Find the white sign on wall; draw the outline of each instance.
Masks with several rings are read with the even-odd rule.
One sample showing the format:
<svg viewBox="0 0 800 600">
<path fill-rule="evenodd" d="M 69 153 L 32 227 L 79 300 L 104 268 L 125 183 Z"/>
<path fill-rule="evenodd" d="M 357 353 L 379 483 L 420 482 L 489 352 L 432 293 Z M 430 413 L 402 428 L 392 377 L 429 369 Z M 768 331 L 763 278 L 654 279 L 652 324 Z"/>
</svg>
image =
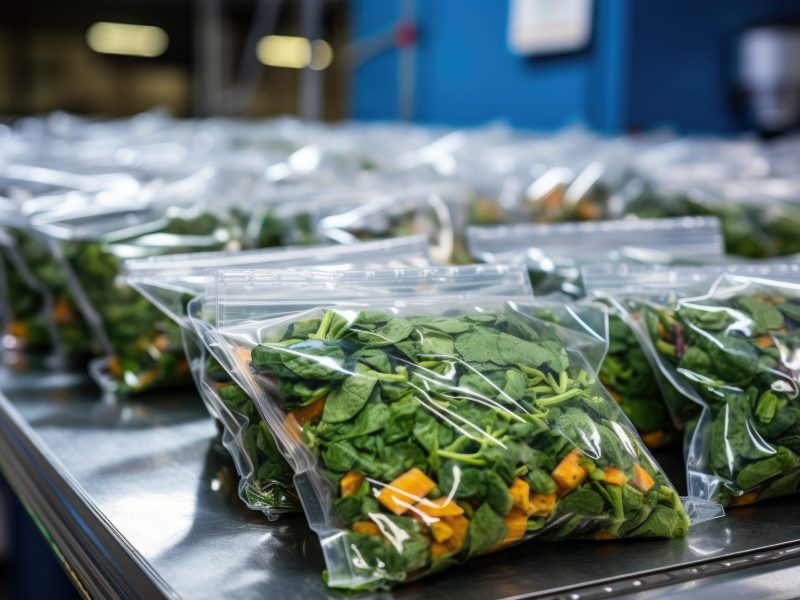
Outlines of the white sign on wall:
<svg viewBox="0 0 800 600">
<path fill-rule="evenodd" d="M 593 0 L 510 0 L 508 34 L 508 45 L 513 52 L 523 55 L 544 54 L 577 51 L 587 46 L 591 38 Z"/>
</svg>

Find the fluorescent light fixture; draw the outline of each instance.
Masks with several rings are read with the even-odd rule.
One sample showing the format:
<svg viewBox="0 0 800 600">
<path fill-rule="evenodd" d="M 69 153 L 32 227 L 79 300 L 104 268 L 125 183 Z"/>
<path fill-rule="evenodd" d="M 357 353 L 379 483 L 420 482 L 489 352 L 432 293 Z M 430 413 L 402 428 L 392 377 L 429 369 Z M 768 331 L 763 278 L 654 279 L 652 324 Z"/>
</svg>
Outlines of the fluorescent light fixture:
<svg viewBox="0 0 800 600">
<path fill-rule="evenodd" d="M 333 59 L 333 52 L 329 43 L 323 40 L 319 39 L 313 41 L 311 44 L 311 57 L 308 66 L 314 70 L 324 70 L 330 65 Z"/>
<path fill-rule="evenodd" d="M 259 61 L 266 66 L 300 69 L 308 67 L 315 70 L 322 70 L 328 67 L 333 59 L 333 52 L 329 43 L 323 40 L 315 40 L 311 41 L 306 38 L 297 36 L 270 35 L 262 38 L 256 46 L 256 54 Z"/>
<path fill-rule="evenodd" d="M 97 22 L 90 26 L 86 34 L 86 43 L 96 53 L 146 57 L 157 57 L 164 53 L 168 47 L 169 41 L 167 33 L 159 27 L 154 26 L 108 22 Z"/>
</svg>

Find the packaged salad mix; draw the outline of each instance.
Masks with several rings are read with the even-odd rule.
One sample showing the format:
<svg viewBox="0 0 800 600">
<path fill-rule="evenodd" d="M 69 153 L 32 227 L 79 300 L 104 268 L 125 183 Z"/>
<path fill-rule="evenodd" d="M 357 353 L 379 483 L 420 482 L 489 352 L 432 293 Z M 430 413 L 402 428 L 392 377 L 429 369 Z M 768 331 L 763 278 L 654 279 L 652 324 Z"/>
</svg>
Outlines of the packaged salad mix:
<svg viewBox="0 0 800 600">
<path fill-rule="evenodd" d="M 680 499 L 642 444 L 631 425 L 593 376 L 604 345 L 604 335 L 586 323 L 606 323 L 600 310 L 580 315 L 572 305 L 539 305 L 529 296 L 507 297 L 425 292 L 433 281 L 459 276 L 458 268 L 380 272 L 274 273 L 219 271 L 210 279 L 205 298 L 207 319 L 200 311 L 193 321 L 206 346 L 254 401 L 295 474 L 295 484 L 311 526 L 321 536 L 329 586 L 360 589 L 384 587 L 441 570 L 450 565 L 530 539 L 674 537 L 685 534 L 690 523 Z M 378 280 L 390 290 L 395 281 L 418 293 L 399 298 L 393 293 L 354 293 L 363 282 Z"/>
</svg>

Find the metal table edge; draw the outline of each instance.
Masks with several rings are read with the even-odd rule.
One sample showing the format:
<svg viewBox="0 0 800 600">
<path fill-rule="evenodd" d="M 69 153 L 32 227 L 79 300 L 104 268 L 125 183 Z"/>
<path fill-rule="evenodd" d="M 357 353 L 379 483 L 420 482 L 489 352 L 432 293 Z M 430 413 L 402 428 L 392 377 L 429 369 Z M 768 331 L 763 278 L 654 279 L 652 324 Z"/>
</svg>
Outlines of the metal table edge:
<svg viewBox="0 0 800 600">
<path fill-rule="evenodd" d="M 102 514 L 82 487 L 60 463 L 4 395 L 0 392 L 0 455 L 8 457 L 15 456 L 21 468 L 13 469 L 14 460 L 2 460 L 0 468 L 51 546 L 55 545 L 59 561 L 82 595 L 109 598 L 179 598 L 179 596 Z"/>
</svg>

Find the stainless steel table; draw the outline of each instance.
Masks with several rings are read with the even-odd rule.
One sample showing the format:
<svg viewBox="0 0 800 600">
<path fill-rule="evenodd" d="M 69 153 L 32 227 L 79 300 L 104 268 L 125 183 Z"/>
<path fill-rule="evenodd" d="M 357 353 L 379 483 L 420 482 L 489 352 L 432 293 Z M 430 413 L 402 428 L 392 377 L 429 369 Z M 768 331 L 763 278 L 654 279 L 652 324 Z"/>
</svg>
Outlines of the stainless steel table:
<svg viewBox="0 0 800 600">
<path fill-rule="evenodd" d="M 364 597 L 326 590 L 320 576 L 323 566 L 318 542 L 300 515 L 285 517 L 274 523 L 244 509 L 236 499 L 233 467 L 217 440 L 215 426 L 195 396 L 149 397 L 145 400 L 116 403 L 102 402 L 96 389 L 78 376 L 33 373 L 0 376 L 0 467 L 81 591 L 90 597 L 283 598 Z M 559 543 L 530 543 L 482 558 L 429 579 L 374 596 L 385 598 L 456 598 L 460 600 L 558 595 L 577 599 L 618 595 L 648 598 L 669 594 L 678 597 L 792 597 L 800 593 L 800 504 L 794 498 L 731 511 L 728 517 L 700 524 L 684 540 Z"/>
</svg>

